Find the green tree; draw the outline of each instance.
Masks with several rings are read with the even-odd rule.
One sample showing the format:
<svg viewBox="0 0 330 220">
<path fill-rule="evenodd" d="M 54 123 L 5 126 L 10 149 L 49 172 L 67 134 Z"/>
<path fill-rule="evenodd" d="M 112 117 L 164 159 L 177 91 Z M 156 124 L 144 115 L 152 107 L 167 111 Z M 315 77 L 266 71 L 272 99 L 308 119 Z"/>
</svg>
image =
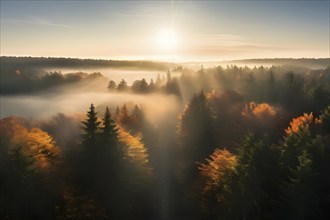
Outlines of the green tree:
<svg viewBox="0 0 330 220">
<path fill-rule="evenodd" d="M 118 164 L 118 159 L 123 157 L 123 153 L 120 151 L 119 146 L 119 130 L 116 125 L 116 124 L 112 118 L 108 107 L 107 107 L 105 112 L 104 117 L 102 120 L 103 128 L 102 126 L 102 131 L 101 136 L 102 134 L 102 140 L 101 145 L 103 146 L 102 151 L 103 156 L 107 157 L 107 159 L 104 163 L 109 163 L 113 166 L 119 165 Z"/>
<path fill-rule="evenodd" d="M 324 134 L 329 133 L 330 129 L 330 106 L 329 104 L 326 108 L 321 111 L 320 119 L 322 124 L 322 129 Z"/>
<path fill-rule="evenodd" d="M 277 200 L 279 188 L 278 182 L 279 174 L 279 151 L 269 143 L 267 136 L 259 138 L 252 133 L 248 133 L 239 151 L 237 167 L 236 167 L 233 179 L 233 183 L 234 187 L 232 191 L 234 196 L 232 206 L 233 213 L 232 214 L 240 219 L 271 219 L 275 213 L 273 208 Z"/>
<path fill-rule="evenodd" d="M 319 204 L 320 203 L 318 195 L 316 190 L 315 183 L 319 184 L 316 179 L 316 172 L 312 168 L 312 162 L 311 155 L 306 152 L 308 151 L 304 151 L 298 158 L 298 166 L 294 169 L 292 169 L 289 175 L 289 180 L 284 183 L 283 189 L 285 201 L 285 207 L 286 211 L 284 219 L 319 219 L 321 212 Z"/>
<path fill-rule="evenodd" d="M 216 146 L 214 135 L 214 130 L 213 130 L 211 113 L 207 103 L 206 97 L 202 90 L 199 94 L 195 94 L 191 100 L 188 107 L 184 112 L 182 116 L 181 128 L 181 132 L 183 139 L 183 144 L 189 147 L 189 151 L 193 153 L 193 161 L 201 161 L 213 152 Z"/>
<path fill-rule="evenodd" d="M 101 120 L 103 121 L 102 124 L 103 124 L 102 131 L 103 139 L 105 143 L 116 143 L 118 140 L 118 133 L 119 135 L 118 128 L 117 129 L 116 126 L 115 122 L 112 120 L 110 112 L 108 107 L 106 107 L 106 112 L 105 110 L 104 118 Z"/>
<path fill-rule="evenodd" d="M 282 150 L 281 161 L 283 176 L 283 203 L 286 211 L 281 218 L 294 219 L 329 219 L 330 213 L 328 208 L 330 204 L 330 178 L 328 174 L 328 167 L 330 167 L 330 159 L 329 132 L 321 131 L 315 128 L 320 124 L 318 120 L 313 118 L 313 114 L 304 114 L 304 115 L 293 119 L 288 129 L 286 129 L 286 135 L 281 145 Z M 320 117 L 323 124 L 322 119 L 325 120 L 323 113 Z M 326 110 L 321 111 L 326 113 Z"/>
<path fill-rule="evenodd" d="M 82 122 L 83 126 L 83 132 L 82 143 L 88 152 L 89 151 L 95 150 L 94 147 L 96 147 L 97 141 L 97 131 L 99 127 L 100 123 L 98 120 L 97 115 L 97 113 L 93 104 L 91 104 L 88 113 L 87 111 L 87 116 L 86 120 Z"/>
</svg>

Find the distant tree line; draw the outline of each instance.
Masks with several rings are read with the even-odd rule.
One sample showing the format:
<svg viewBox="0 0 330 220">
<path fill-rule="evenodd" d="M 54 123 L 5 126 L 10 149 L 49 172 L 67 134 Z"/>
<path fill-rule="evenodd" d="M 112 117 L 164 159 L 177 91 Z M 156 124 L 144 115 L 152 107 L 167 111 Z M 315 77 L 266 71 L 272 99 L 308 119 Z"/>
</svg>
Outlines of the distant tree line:
<svg viewBox="0 0 330 220">
<path fill-rule="evenodd" d="M 161 62 L 143 61 L 135 61 L 115 60 L 93 59 L 64 58 L 50 57 L 21 57 L 1 56 L 0 59 L 1 66 L 6 68 L 9 67 L 15 67 L 20 69 L 31 68 L 37 68 L 35 69 L 44 68 L 79 68 L 77 69 L 86 68 L 136 68 L 140 69 L 161 70 L 165 70 L 174 65 L 170 63 Z"/>
<path fill-rule="evenodd" d="M 122 79 L 117 85 L 115 81 L 111 80 L 109 81 L 108 86 L 109 91 L 126 92 L 131 92 L 137 94 L 141 94 L 154 93 L 159 92 L 167 94 L 173 94 L 181 98 L 181 94 L 179 86 L 177 77 L 171 77 L 171 73 L 168 70 L 166 80 L 165 77 L 161 78 L 159 73 L 155 82 L 152 78 L 149 84 L 144 78 L 141 80 L 135 80 L 130 87 L 124 79 Z"/>
<path fill-rule="evenodd" d="M 294 116 L 297 116 L 305 111 L 313 111 L 317 113 L 329 103 L 330 86 L 328 82 L 330 81 L 330 67 L 325 69 L 311 70 L 305 68 L 295 67 L 297 68 L 277 67 L 273 66 L 269 68 L 261 66 L 257 68 L 239 67 L 232 65 L 225 69 L 220 66 L 208 69 L 201 68 L 200 70 L 196 71 L 181 68 L 175 70 L 181 72 L 181 76 L 172 77 L 170 71 L 167 72 L 167 76 L 162 78 L 158 75 L 156 80 L 151 79 L 149 84 L 145 79 L 134 81 L 130 87 L 123 78 L 117 85 L 115 81 L 109 80 L 108 87 L 109 91 L 126 92 L 131 92 L 140 94 L 160 92 L 175 95 L 185 102 L 189 101 L 190 97 L 195 93 L 202 90 L 205 92 L 220 91 L 235 91 L 242 95 L 242 98 L 247 101 L 252 101 L 260 103 L 264 102 L 283 107 Z"/>
<path fill-rule="evenodd" d="M 11 70 L 1 72 L 1 77 L 0 88 L 1 94 L 7 95 L 16 94 L 23 94 L 42 91 L 49 89 L 55 88 L 66 85 L 72 85 L 77 83 L 81 83 L 92 84 L 96 80 L 101 82 L 107 80 L 101 73 L 97 72 L 88 74 L 88 73 L 81 72 L 62 74 L 61 71 L 49 72 L 49 73 L 41 70 L 33 69 L 9 69 Z"/>
<path fill-rule="evenodd" d="M 290 67 L 297 66 L 302 66 L 307 68 L 316 69 L 324 68 L 328 66 L 329 66 L 330 60 L 329 58 L 300 58 L 296 59 L 292 58 L 275 58 L 271 59 L 253 59 L 235 60 L 223 63 L 230 64 L 253 65 L 265 65 L 286 66 L 292 66 Z"/>
</svg>

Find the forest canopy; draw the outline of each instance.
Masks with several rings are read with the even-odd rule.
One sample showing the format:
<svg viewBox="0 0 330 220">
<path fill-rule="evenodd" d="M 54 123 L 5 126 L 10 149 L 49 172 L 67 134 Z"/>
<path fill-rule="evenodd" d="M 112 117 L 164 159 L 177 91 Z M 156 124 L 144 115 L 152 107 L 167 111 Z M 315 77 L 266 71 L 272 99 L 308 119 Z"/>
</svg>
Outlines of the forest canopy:
<svg viewBox="0 0 330 220">
<path fill-rule="evenodd" d="M 125 81 L 125 75 L 119 80 L 106 77 L 100 72 L 87 73 L 83 72 L 64 73 L 60 72 L 48 72 L 39 68 L 1 68 L 1 97 L 14 98 L 19 94 L 25 94 L 24 99 L 36 104 L 35 109 L 46 108 L 28 97 L 45 96 L 54 106 L 53 115 L 45 117 L 21 117 L 13 115 L 1 118 L 0 171 L 0 219 L 207 219 L 330 219 L 330 179 L 328 173 L 330 165 L 330 107 L 329 103 L 330 85 L 330 67 L 312 69 L 296 66 L 260 66 L 252 68 L 236 65 L 205 67 L 201 66 L 196 70 L 180 65 L 165 70 L 154 77 L 137 79 L 132 82 Z M 81 94 L 79 102 L 85 110 L 74 113 L 60 112 L 59 100 L 71 93 Z M 77 100 L 70 100 L 69 108 L 78 109 Z M 104 98 L 90 101 L 89 92 Z M 60 94 L 60 98 L 52 99 Z"/>
</svg>

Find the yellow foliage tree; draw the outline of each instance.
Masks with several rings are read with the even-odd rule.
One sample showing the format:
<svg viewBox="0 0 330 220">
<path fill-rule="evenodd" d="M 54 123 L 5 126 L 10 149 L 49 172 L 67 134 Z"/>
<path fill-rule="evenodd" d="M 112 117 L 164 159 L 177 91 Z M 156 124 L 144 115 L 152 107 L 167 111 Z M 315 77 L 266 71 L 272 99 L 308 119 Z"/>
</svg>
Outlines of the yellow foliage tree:
<svg viewBox="0 0 330 220">
<path fill-rule="evenodd" d="M 201 204 L 203 209 L 207 211 L 208 205 L 208 198 L 221 187 L 223 187 L 224 180 L 224 176 L 235 170 L 237 162 L 236 156 L 232 154 L 226 149 L 221 149 L 217 148 L 210 156 L 210 159 L 206 159 L 207 163 L 205 164 L 199 164 L 199 168 L 203 183 Z M 221 200 L 221 197 L 216 199 Z"/>
<path fill-rule="evenodd" d="M 10 148 L 12 149 L 18 146 L 22 147 L 23 152 L 24 156 L 34 158 L 34 166 L 41 169 L 46 169 L 53 165 L 57 162 L 57 158 L 59 157 L 60 153 L 60 149 L 56 146 L 54 141 L 52 137 L 48 133 L 43 131 L 39 128 L 33 128 L 29 130 L 21 125 L 15 123 L 12 135 L 11 140 Z"/>
</svg>

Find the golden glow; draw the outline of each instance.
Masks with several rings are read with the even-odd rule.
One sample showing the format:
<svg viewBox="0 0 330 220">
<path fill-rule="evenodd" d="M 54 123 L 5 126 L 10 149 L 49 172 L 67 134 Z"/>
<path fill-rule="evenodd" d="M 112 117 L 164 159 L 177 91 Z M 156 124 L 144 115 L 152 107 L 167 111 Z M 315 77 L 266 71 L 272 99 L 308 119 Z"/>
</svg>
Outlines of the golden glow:
<svg viewBox="0 0 330 220">
<path fill-rule="evenodd" d="M 172 51 L 177 49 L 179 41 L 177 32 L 171 29 L 162 29 L 158 31 L 157 40 L 157 42 L 158 48 L 164 51 Z"/>
</svg>

